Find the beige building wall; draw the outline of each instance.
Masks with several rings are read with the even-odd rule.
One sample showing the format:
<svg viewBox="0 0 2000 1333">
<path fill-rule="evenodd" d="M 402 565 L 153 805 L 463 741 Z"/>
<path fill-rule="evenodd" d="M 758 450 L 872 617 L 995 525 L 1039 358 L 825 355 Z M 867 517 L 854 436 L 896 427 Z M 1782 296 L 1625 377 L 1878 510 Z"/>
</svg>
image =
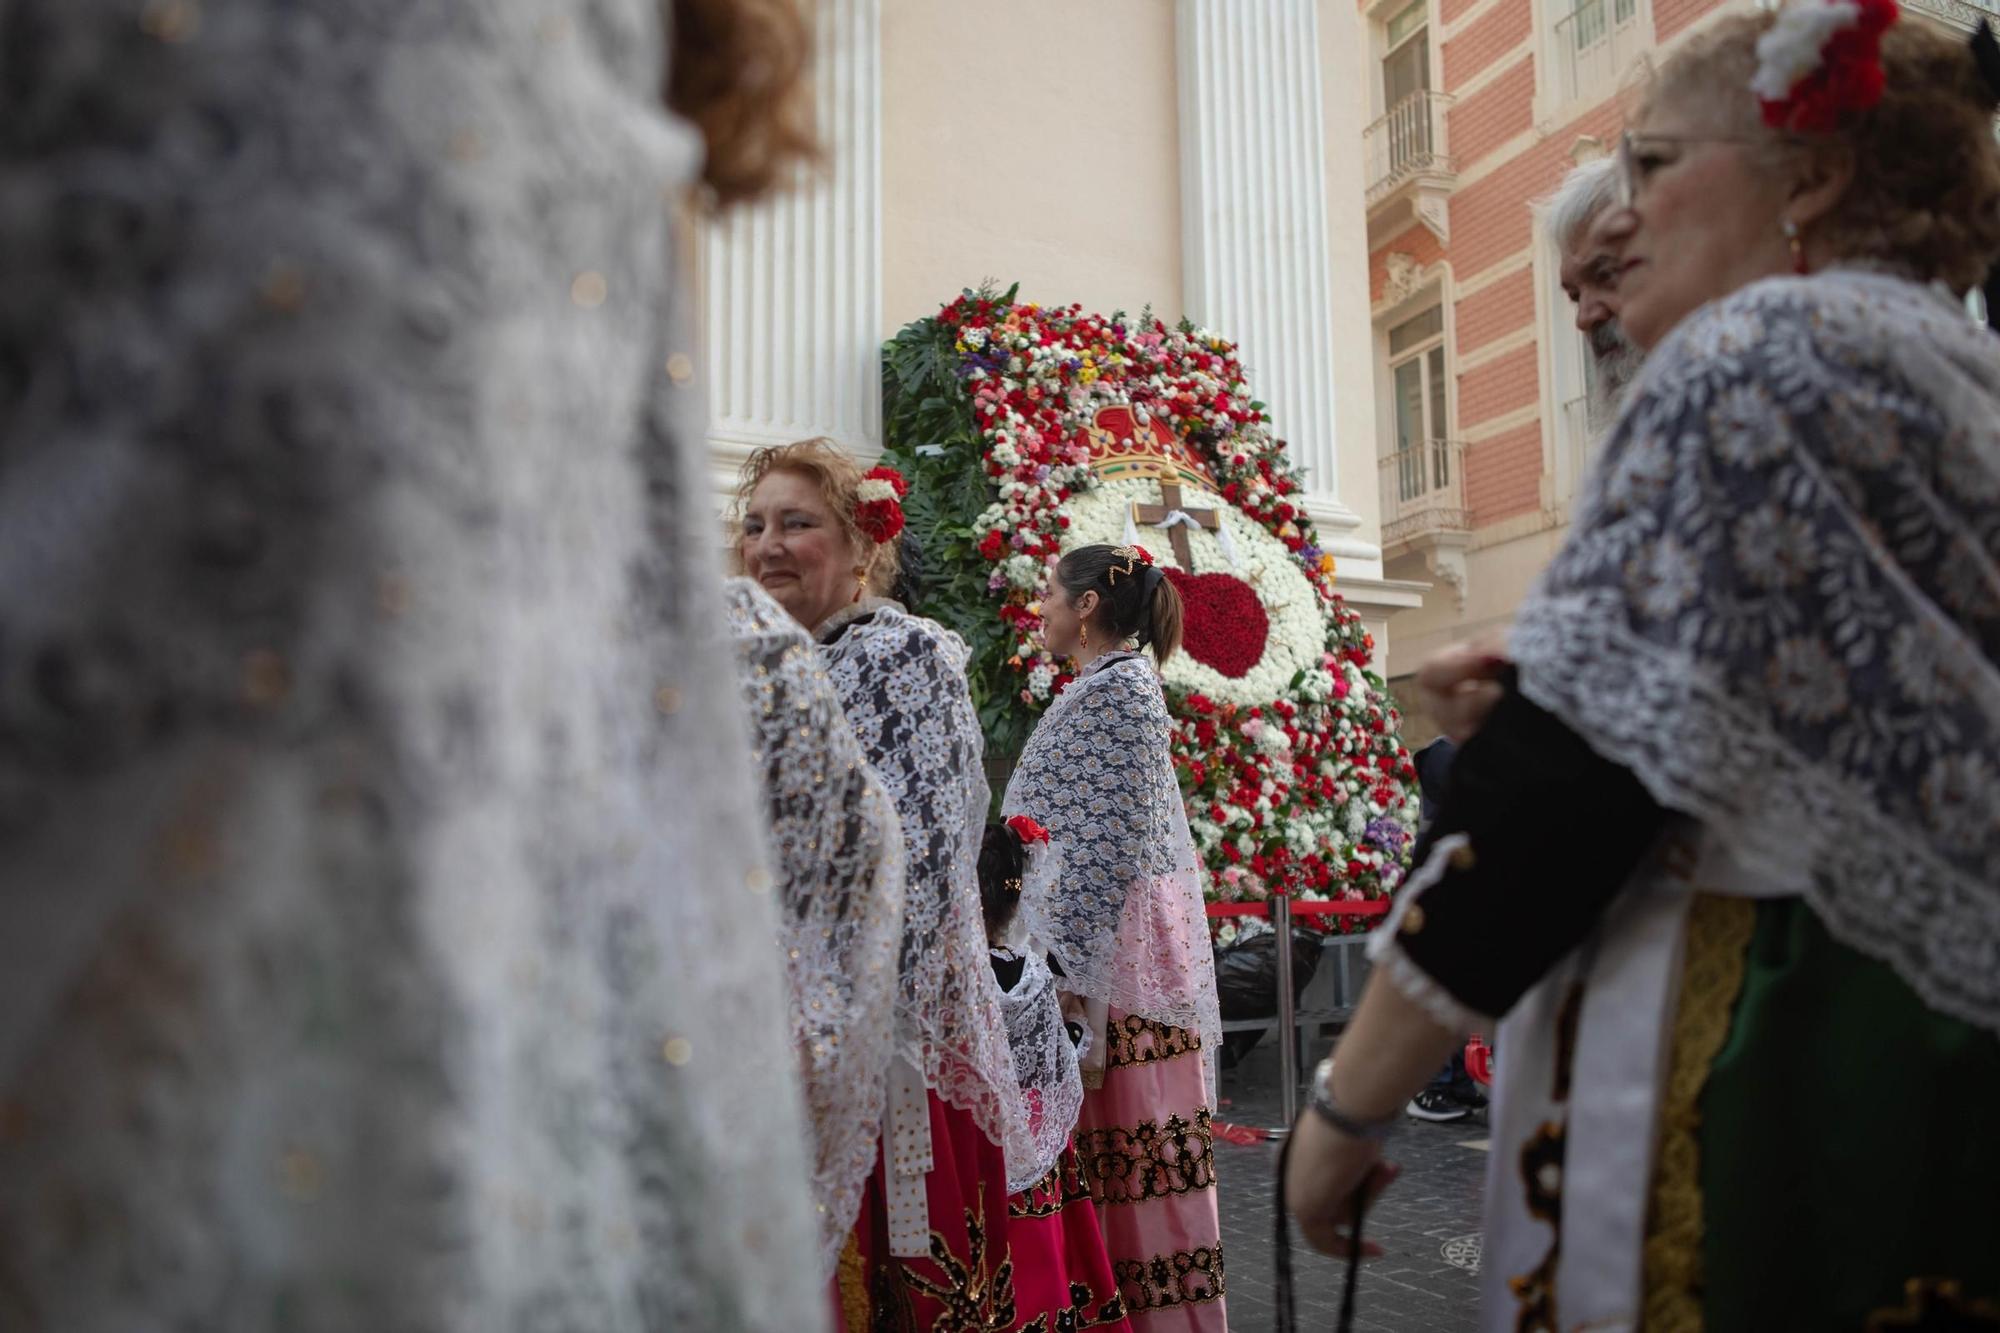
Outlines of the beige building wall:
<svg viewBox="0 0 2000 1333">
<path fill-rule="evenodd" d="M 1168 0 L 1015 0 L 992 6 L 925 0 L 881 0 L 883 321 L 885 336 L 989 277 L 1003 285 L 1020 280 L 1022 300 L 1136 314 L 1148 304 L 1169 323 L 1183 316 L 1174 5 Z"/>
</svg>

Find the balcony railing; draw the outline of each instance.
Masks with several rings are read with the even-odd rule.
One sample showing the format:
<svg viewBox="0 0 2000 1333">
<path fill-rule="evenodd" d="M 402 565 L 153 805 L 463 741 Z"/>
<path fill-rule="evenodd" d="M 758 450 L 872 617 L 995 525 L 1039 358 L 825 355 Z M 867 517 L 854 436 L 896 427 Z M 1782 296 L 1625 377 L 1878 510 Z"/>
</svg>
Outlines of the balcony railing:
<svg viewBox="0 0 2000 1333">
<path fill-rule="evenodd" d="M 1364 131 L 1369 164 L 1367 201 L 1372 204 L 1386 196 L 1404 181 L 1425 172 L 1448 173 L 1453 169 L 1445 138 L 1445 109 L 1451 100 L 1444 93 L 1420 92 L 1404 97 Z"/>
<path fill-rule="evenodd" d="M 1583 0 L 1554 28 L 1557 46 L 1556 62 L 1565 101 L 1610 91 L 1629 62 L 1645 47 L 1645 35 L 1639 17 L 1638 0 Z"/>
<path fill-rule="evenodd" d="M 1431 439 L 1399 450 L 1381 460 L 1381 496 L 1384 547 L 1405 546 L 1428 536 L 1470 531 L 1470 516 L 1465 503 L 1462 442 Z"/>
</svg>

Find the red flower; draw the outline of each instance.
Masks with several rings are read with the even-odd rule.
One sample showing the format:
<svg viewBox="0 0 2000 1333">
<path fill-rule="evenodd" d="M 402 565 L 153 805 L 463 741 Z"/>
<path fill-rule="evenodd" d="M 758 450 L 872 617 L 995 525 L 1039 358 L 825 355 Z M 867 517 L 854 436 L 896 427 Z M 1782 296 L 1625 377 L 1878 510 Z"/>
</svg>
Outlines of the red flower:
<svg viewBox="0 0 2000 1333">
<path fill-rule="evenodd" d="M 988 532 L 978 545 L 979 553 L 988 561 L 999 561 L 1005 552 L 1005 541 L 1001 532 L 996 529 Z"/>
<path fill-rule="evenodd" d="M 1049 842 L 1049 836 L 1045 828 L 1028 816 L 1017 815 L 1008 818 L 1005 822 L 1007 827 L 1012 830 L 1024 845 Z"/>
</svg>

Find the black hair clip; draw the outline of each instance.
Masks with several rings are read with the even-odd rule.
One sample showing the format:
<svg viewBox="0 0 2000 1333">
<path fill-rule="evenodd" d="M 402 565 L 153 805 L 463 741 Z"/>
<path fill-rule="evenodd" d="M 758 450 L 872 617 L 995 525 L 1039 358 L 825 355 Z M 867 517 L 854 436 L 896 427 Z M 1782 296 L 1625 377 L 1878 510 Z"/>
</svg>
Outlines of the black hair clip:
<svg viewBox="0 0 2000 1333">
<path fill-rule="evenodd" d="M 1982 19 L 1970 40 L 1970 48 L 1990 99 L 1996 103 L 2000 103 L 2000 38 L 1997 38 L 1989 21 Z"/>
</svg>

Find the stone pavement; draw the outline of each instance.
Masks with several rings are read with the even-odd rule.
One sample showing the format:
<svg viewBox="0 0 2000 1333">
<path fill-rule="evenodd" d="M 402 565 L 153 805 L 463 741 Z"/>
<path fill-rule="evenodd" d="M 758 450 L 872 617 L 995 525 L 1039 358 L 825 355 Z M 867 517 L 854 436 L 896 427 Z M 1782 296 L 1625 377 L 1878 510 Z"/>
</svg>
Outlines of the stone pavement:
<svg viewBox="0 0 2000 1333">
<path fill-rule="evenodd" d="M 1402 1178 L 1370 1209 L 1364 1234 L 1386 1247 L 1386 1256 L 1363 1264 L 1353 1328 L 1371 1333 L 1472 1333 L 1476 1328 L 1481 1201 L 1487 1154 L 1482 1147 L 1488 1130 L 1482 1117 L 1440 1126 L 1408 1119 L 1389 1144 L 1389 1157 L 1403 1166 Z M 1215 1149 L 1231 1329 L 1238 1333 L 1261 1333 L 1275 1325 L 1273 1269 L 1273 1175 L 1275 1144 L 1241 1146 L 1217 1140 Z M 1235 1069 L 1223 1072 L 1218 1120 L 1263 1127 L 1279 1122 L 1278 1047 L 1269 1035 Z M 1295 1307 L 1301 1333 L 1318 1333 L 1337 1327 L 1346 1264 L 1312 1252 L 1293 1236 Z M 1324 1053 L 1325 1042 L 1308 1042 L 1312 1061 Z"/>
</svg>

